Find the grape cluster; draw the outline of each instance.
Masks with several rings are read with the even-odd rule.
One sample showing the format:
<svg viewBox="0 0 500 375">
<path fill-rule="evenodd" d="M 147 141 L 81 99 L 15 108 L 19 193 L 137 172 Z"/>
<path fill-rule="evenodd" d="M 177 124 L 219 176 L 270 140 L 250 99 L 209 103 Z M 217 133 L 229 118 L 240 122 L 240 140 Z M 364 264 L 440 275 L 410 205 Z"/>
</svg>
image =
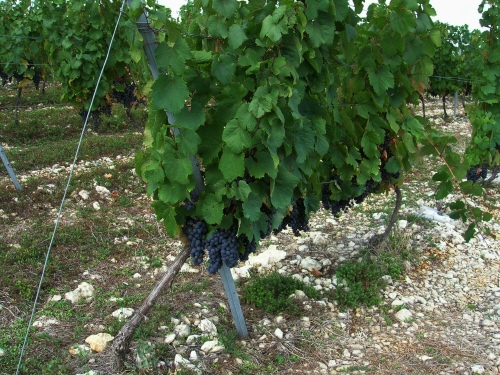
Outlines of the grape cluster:
<svg viewBox="0 0 500 375">
<path fill-rule="evenodd" d="M 191 193 L 190 191 L 190 199 L 186 199 L 184 202 L 185 206 L 188 211 L 193 211 L 195 208 L 195 202 L 197 202 L 199 198 L 200 194 L 196 191 L 192 191 Z"/>
<path fill-rule="evenodd" d="M 231 268 L 237 265 L 239 257 L 238 246 L 239 248 L 239 242 L 237 236 L 237 226 L 233 225 L 230 229 L 226 230 L 218 228 L 209 237 L 206 242 L 206 247 L 209 253 L 209 264 L 208 271 L 210 274 L 214 274 L 221 268 L 223 264 Z"/>
<path fill-rule="evenodd" d="M 287 227 L 287 226 L 291 228 L 295 236 L 300 236 L 300 231 L 305 231 L 309 230 L 308 219 L 306 212 L 304 200 L 301 198 L 296 201 L 290 213 L 285 217 L 280 225 L 274 232 L 278 233 Z"/>
<path fill-rule="evenodd" d="M 6 85 L 10 80 L 9 77 L 5 71 L 1 68 L 0 69 L 0 77 L 2 81 L 2 86 Z"/>
<path fill-rule="evenodd" d="M 191 250 L 191 254 L 190 252 L 192 262 L 196 265 L 200 265 L 203 261 L 205 250 L 206 239 L 205 239 L 207 232 L 207 225 L 205 221 L 196 218 L 192 219 L 190 218 L 182 228 L 184 233 L 188 239 Z"/>
<path fill-rule="evenodd" d="M 255 253 L 257 248 L 257 244 L 255 240 L 249 241 L 246 235 L 241 235 L 240 238 L 241 243 L 243 244 L 244 248 L 245 249 L 243 254 L 239 253 L 239 259 L 244 262 L 248 260 L 250 254 Z"/>
<path fill-rule="evenodd" d="M 488 166 L 486 165 L 481 166 L 477 165 L 469 170 L 466 175 L 467 181 L 471 180 L 475 184 L 478 180 L 482 178 L 484 180 L 486 179 L 488 170 Z"/>
<path fill-rule="evenodd" d="M 39 86 L 42 79 L 42 75 L 40 71 L 36 69 L 34 73 L 34 75 L 32 79 L 36 89 L 37 91 L 39 88 Z"/>
</svg>

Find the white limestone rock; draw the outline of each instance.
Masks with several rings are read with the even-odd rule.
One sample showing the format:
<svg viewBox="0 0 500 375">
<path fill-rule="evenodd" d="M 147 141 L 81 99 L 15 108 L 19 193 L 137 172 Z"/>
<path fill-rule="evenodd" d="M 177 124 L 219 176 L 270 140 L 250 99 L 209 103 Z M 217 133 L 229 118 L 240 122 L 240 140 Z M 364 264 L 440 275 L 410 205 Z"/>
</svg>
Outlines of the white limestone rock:
<svg viewBox="0 0 500 375">
<path fill-rule="evenodd" d="M 165 344 L 169 344 L 171 343 L 175 340 L 176 336 L 176 334 L 175 333 L 171 333 L 165 337 L 164 342 Z"/>
<path fill-rule="evenodd" d="M 187 324 L 181 323 L 174 328 L 174 332 L 176 333 L 178 337 L 185 337 L 189 336 L 190 332 L 190 328 Z"/>
<path fill-rule="evenodd" d="M 65 299 L 70 301 L 74 304 L 78 303 L 81 299 L 86 298 L 88 302 L 93 296 L 95 291 L 93 286 L 90 284 L 86 282 L 82 282 L 82 283 L 78 285 L 78 287 L 74 290 L 65 294 Z"/>
<path fill-rule="evenodd" d="M 250 277 L 250 273 L 249 272 L 251 268 L 252 270 L 252 266 L 248 265 L 244 265 L 246 266 L 231 268 L 231 273 L 235 281 L 239 280 L 241 278 L 248 278 Z"/>
<path fill-rule="evenodd" d="M 212 353 L 216 353 L 221 351 L 225 348 L 219 344 L 217 340 L 210 340 L 212 341 L 207 341 L 202 345 L 201 349 L 205 354 Z"/>
<path fill-rule="evenodd" d="M 110 195 L 111 193 L 106 187 L 100 186 L 96 186 L 95 189 L 98 194 L 104 197 L 106 197 Z"/>
<path fill-rule="evenodd" d="M 123 321 L 127 319 L 133 315 L 134 313 L 134 309 L 130 308 L 121 308 L 112 312 L 112 316 L 116 318 L 121 321 Z"/>
<path fill-rule="evenodd" d="M 311 271 L 314 269 L 319 270 L 322 268 L 322 264 L 316 260 L 310 257 L 305 257 L 300 263 L 300 267 L 309 271 Z"/>
<path fill-rule="evenodd" d="M 412 312 L 407 309 L 400 309 L 395 315 L 396 319 L 397 319 L 402 322 L 406 322 L 407 320 L 412 318 L 413 315 Z"/>
<path fill-rule="evenodd" d="M 202 332 L 214 335 L 217 335 L 217 329 L 214 323 L 212 322 L 208 319 L 202 319 L 199 324 L 198 327 Z"/>
<path fill-rule="evenodd" d="M 247 261 L 249 265 L 262 267 L 267 268 L 271 267 L 274 264 L 283 260 L 286 256 L 286 252 L 281 250 L 277 250 L 275 245 L 271 245 L 267 250 L 255 256 L 250 256 L 249 260 Z"/>
<path fill-rule="evenodd" d="M 87 200 L 89 197 L 89 192 L 85 190 L 80 190 L 78 194 L 83 200 Z"/>
</svg>

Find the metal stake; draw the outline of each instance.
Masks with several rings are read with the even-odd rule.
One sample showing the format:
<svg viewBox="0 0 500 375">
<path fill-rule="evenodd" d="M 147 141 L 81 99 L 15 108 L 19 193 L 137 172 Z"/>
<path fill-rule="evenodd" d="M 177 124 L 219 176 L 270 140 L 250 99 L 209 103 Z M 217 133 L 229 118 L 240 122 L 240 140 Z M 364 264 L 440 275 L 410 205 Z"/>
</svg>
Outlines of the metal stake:
<svg viewBox="0 0 500 375">
<path fill-rule="evenodd" d="M 21 191 L 22 189 L 21 185 L 19 183 L 13 170 L 6 155 L 5 154 L 1 145 L 0 146 L 0 156 L 6 168 L 9 175 L 15 186 L 18 191 Z"/>
</svg>

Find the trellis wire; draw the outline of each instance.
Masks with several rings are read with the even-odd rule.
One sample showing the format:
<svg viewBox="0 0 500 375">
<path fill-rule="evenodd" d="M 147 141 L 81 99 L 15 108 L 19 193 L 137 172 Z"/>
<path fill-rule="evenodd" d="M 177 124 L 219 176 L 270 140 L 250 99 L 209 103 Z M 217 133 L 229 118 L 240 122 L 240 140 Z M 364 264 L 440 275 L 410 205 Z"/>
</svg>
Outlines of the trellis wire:
<svg viewBox="0 0 500 375">
<path fill-rule="evenodd" d="M 49 256 L 61 216 L 63 207 L 69 187 L 78 156 L 80 148 L 87 125 L 90 113 L 90 110 L 87 114 L 77 147 L 65 189 L 58 213 L 51 239 L 47 251 L 35 299 L 30 318 L 21 351 L 19 360 L 16 371 L 16 375 L 18 375 L 20 370 L 31 326 L 33 321 L 40 292 L 43 280 L 48 263 Z M 96 96 L 98 86 L 104 73 L 104 69 L 108 60 L 111 51 L 111 47 L 113 43 L 118 26 L 124 7 L 126 0 L 123 0 L 119 15 L 111 38 L 106 57 L 96 84 L 96 86 L 91 100 L 90 107 L 91 108 Z"/>
</svg>

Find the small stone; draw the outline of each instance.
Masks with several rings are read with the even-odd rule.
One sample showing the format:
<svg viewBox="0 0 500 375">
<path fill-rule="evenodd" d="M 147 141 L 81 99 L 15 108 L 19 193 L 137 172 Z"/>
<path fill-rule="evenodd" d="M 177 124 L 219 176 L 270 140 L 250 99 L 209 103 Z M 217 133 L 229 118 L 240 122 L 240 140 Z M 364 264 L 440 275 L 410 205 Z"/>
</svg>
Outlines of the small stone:
<svg viewBox="0 0 500 375">
<path fill-rule="evenodd" d="M 344 357 L 346 358 L 350 358 L 351 356 L 351 354 L 348 349 L 344 349 L 343 354 Z"/>
<path fill-rule="evenodd" d="M 101 209 L 99 202 L 96 201 L 92 203 L 92 207 L 97 211 Z"/>
<path fill-rule="evenodd" d="M 203 332 L 215 335 L 217 335 L 217 329 L 215 325 L 208 319 L 203 319 L 198 326 L 199 329 Z"/>
<path fill-rule="evenodd" d="M 96 186 L 95 189 L 100 195 L 107 196 L 111 194 L 109 190 L 105 187 L 101 186 Z"/>
<path fill-rule="evenodd" d="M 188 325 L 184 324 L 180 324 L 174 328 L 174 332 L 180 337 L 185 337 L 189 336 L 190 332 L 190 328 Z"/>
<path fill-rule="evenodd" d="M 482 322 L 482 325 L 486 327 L 495 326 L 495 323 L 492 321 L 488 319 L 484 319 Z"/>
<path fill-rule="evenodd" d="M 65 299 L 69 300 L 70 301 L 74 304 L 78 303 L 82 298 L 91 298 L 94 294 L 94 287 L 90 284 L 86 282 L 82 282 L 82 283 L 78 285 L 78 287 L 74 290 L 65 294 Z"/>
<path fill-rule="evenodd" d="M 313 269 L 320 270 L 321 270 L 322 266 L 322 264 L 316 260 L 310 257 L 305 257 L 300 263 L 300 267 L 309 271 L 313 271 Z"/>
<path fill-rule="evenodd" d="M 296 290 L 294 294 L 296 299 L 302 300 L 308 297 L 306 295 L 303 291 L 300 290 Z"/>
<path fill-rule="evenodd" d="M 74 355 L 79 355 L 90 352 L 91 350 L 91 348 L 85 345 L 84 345 L 78 344 L 80 345 L 75 345 L 71 348 L 69 350 L 70 353 Z"/>
<path fill-rule="evenodd" d="M 62 296 L 60 295 L 54 295 L 48 300 L 51 302 L 57 302 L 61 300 L 62 298 Z"/>
<path fill-rule="evenodd" d="M 78 194 L 83 200 L 87 200 L 89 197 L 89 192 L 85 190 L 80 190 Z"/>
<path fill-rule="evenodd" d="M 406 220 L 399 220 L 398 223 L 399 228 L 401 229 L 405 229 L 407 227 L 408 223 L 408 221 Z"/>
<path fill-rule="evenodd" d="M 485 371 L 484 367 L 482 365 L 476 364 L 472 366 L 471 365 L 471 369 L 473 373 L 474 374 L 483 374 Z"/>
<path fill-rule="evenodd" d="M 108 343 L 112 341 L 114 337 L 107 333 L 98 333 L 97 335 L 93 335 L 89 336 L 85 339 L 85 342 L 89 345 L 92 350 L 99 353 L 104 351 L 106 348 Z"/>
<path fill-rule="evenodd" d="M 212 340 L 214 341 L 207 341 L 202 345 L 201 350 L 205 353 L 215 353 L 223 350 L 225 348 L 219 345 L 217 340 Z"/>
<path fill-rule="evenodd" d="M 404 322 L 412 317 L 413 314 L 407 309 L 402 309 L 396 313 L 395 316 L 399 321 Z"/>
<path fill-rule="evenodd" d="M 189 360 L 192 362 L 198 361 L 198 356 L 196 352 L 196 350 L 195 352 L 194 350 L 190 352 Z"/>
<path fill-rule="evenodd" d="M 274 333 L 275 336 L 279 339 L 283 339 L 284 334 L 282 330 L 279 328 L 277 328 Z"/>
<path fill-rule="evenodd" d="M 166 336 L 164 342 L 165 344 L 169 344 L 171 343 L 175 340 L 176 336 L 176 334 L 174 333 L 170 333 L 170 334 Z"/>
<path fill-rule="evenodd" d="M 424 362 L 428 360 L 433 359 L 433 357 L 428 356 L 424 355 L 419 358 Z"/>
<path fill-rule="evenodd" d="M 134 309 L 130 308 L 122 308 L 115 310 L 111 315 L 121 321 L 123 321 L 130 317 L 134 314 Z"/>
</svg>

